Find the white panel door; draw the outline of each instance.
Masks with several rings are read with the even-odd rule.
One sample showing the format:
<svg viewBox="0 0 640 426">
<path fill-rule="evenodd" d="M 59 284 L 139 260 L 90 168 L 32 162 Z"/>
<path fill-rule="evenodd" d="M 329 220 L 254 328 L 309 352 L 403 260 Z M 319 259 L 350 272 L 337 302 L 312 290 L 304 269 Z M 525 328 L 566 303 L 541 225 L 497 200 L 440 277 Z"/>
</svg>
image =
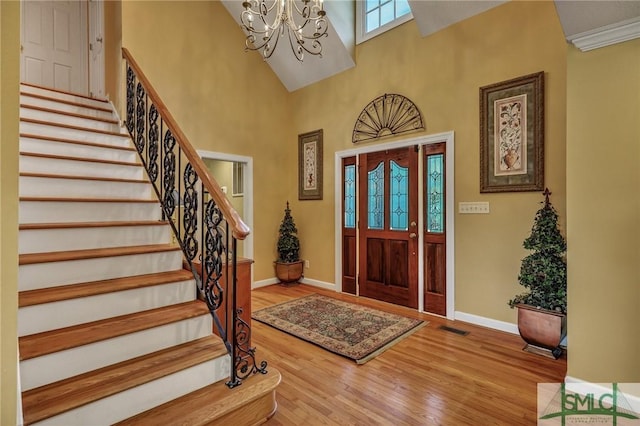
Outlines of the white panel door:
<svg viewBox="0 0 640 426">
<path fill-rule="evenodd" d="M 87 1 L 40 1 L 22 0 L 22 36 L 21 79 L 25 82 L 75 93 L 88 95 L 88 76 L 87 65 L 88 57 L 87 24 Z"/>
</svg>

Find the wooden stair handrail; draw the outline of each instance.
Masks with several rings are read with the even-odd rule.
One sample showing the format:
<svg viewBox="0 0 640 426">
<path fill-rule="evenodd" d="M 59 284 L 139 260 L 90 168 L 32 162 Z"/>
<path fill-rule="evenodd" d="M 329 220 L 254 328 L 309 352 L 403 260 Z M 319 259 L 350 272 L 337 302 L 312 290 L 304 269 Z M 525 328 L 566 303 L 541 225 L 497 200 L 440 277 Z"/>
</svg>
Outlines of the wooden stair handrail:
<svg viewBox="0 0 640 426">
<path fill-rule="evenodd" d="M 134 71 L 138 79 L 143 85 L 147 94 L 152 100 L 164 122 L 168 126 L 180 147 L 201 180 L 203 185 L 210 194 L 212 198 L 220 209 L 231 230 L 232 236 L 239 240 L 243 240 L 249 235 L 250 231 L 249 227 L 244 223 L 237 212 L 233 207 L 217 182 L 210 174 L 204 163 L 180 128 L 168 109 L 135 60 L 130 53 L 127 48 L 123 47 L 122 52 L 123 56 Z"/>
</svg>

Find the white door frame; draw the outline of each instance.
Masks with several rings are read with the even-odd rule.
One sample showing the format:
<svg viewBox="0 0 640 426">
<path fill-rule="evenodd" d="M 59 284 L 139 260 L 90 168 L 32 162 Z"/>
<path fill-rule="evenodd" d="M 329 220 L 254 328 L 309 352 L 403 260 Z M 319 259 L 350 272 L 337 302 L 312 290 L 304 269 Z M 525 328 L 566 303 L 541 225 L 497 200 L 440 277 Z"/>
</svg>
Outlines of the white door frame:
<svg viewBox="0 0 640 426">
<path fill-rule="evenodd" d="M 243 203 L 243 215 L 242 219 L 249 228 L 253 231 L 253 157 L 203 150 L 197 150 L 198 155 L 204 159 L 218 160 L 242 163 L 243 165 L 244 190 Z M 243 256 L 250 259 L 254 259 L 254 244 L 253 233 L 252 231 L 244 241 L 243 245 L 244 251 Z M 251 268 L 251 283 L 254 283 L 254 268 Z"/>
<path fill-rule="evenodd" d="M 105 98 L 105 64 L 104 41 L 104 0 L 88 0 L 88 32 L 89 36 L 88 51 L 88 78 L 89 96 L 96 98 Z"/>
<path fill-rule="evenodd" d="M 342 293 L 342 214 L 343 206 L 342 169 L 342 159 L 355 156 L 357 160 L 359 154 L 374 152 L 390 149 L 400 148 L 413 145 L 425 145 L 444 142 L 446 146 L 446 198 L 445 202 L 446 210 L 446 299 L 447 318 L 453 320 L 455 316 L 455 256 L 454 237 L 455 233 L 454 224 L 454 196 L 454 131 L 437 134 L 423 136 L 380 144 L 364 146 L 336 152 L 334 159 L 334 177 L 335 215 L 334 219 L 335 227 L 335 290 Z M 418 182 L 418 217 L 419 236 L 420 242 L 424 241 L 423 211 L 424 207 L 423 200 L 424 196 L 423 181 L 423 160 L 421 154 L 418 164 L 419 177 Z M 418 267 L 420 272 L 418 276 L 418 311 L 424 313 L 424 244 L 420 243 L 419 248 Z M 358 240 L 358 229 L 356 229 L 356 240 Z"/>
</svg>

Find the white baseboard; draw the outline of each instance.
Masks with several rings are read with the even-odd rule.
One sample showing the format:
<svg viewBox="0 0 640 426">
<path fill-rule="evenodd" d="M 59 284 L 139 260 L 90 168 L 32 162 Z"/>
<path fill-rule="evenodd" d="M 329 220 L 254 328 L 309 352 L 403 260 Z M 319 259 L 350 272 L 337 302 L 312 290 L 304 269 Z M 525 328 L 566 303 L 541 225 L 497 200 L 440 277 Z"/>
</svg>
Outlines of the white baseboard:
<svg viewBox="0 0 640 426">
<path fill-rule="evenodd" d="M 336 290 L 335 284 L 307 278 L 302 278 L 300 281 L 301 283 L 330 290 Z M 275 284 L 279 284 L 279 280 L 275 277 L 262 280 L 253 282 L 252 289 L 264 287 Z"/>
<path fill-rule="evenodd" d="M 519 334 L 517 324 L 501 321 L 464 312 L 456 311 L 455 314 L 455 321 L 462 321 L 477 325 L 482 326 L 489 328 L 514 334 Z"/>
<path fill-rule="evenodd" d="M 336 287 L 334 283 L 330 283 L 313 279 L 303 278 L 300 282 L 304 284 L 305 284 L 326 289 L 331 290 L 336 290 Z"/>
<path fill-rule="evenodd" d="M 273 277 L 274 278 L 269 278 L 264 280 L 256 281 L 254 281 L 252 285 L 252 289 L 254 289 L 264 287 L 275 284 L 278 284 L 279 282 L 277 278 Z"/>
<path fill-rule="evenodd" d="M 565 382 L 570 388 L 570 385 L 578 385 L 577 391 L 589 392 L 598 395 L 611 393 L 611 383 L 593 383 L 571 376 L 565 376 Z M 640 383 L 618 383 L 618 389 L 623 393 L 626 400 L 631 406 L 630 408 L 636 413 L 640 413 Z"/>
</svg>

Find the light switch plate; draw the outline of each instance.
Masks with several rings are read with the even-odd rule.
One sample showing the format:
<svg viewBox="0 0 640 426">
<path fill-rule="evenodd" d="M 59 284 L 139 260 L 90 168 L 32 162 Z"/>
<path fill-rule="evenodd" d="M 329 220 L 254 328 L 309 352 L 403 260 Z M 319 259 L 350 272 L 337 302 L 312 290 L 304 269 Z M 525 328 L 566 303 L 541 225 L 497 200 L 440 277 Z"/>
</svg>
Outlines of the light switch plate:
<svg viewBox="0 0 640 426">
<path fill-rule="evenodd" d="M 486 214 L 490 213 L 489 202 L 459 202 L 459 213 L 464 214 Z"/>
</svg>

